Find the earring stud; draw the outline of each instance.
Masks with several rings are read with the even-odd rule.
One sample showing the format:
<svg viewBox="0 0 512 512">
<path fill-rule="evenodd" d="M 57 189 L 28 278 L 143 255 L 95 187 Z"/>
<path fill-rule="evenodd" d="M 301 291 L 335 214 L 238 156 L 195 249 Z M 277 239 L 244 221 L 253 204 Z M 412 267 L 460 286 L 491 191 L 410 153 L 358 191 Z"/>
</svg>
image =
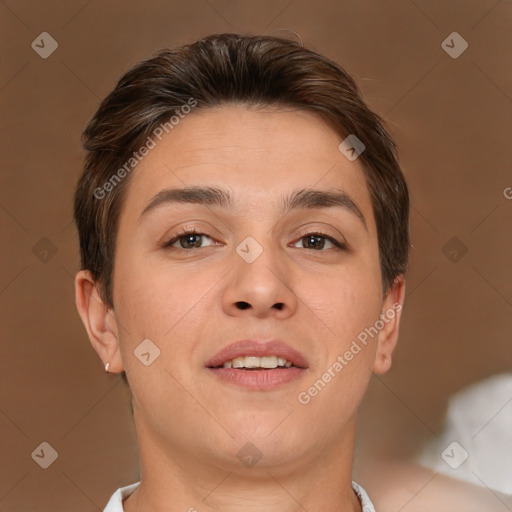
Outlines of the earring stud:
<svg viewBox="0 0 512 512">
<path fill-rule="evenodd" d="M 108 361 L 105 365 L 105 372 L 108 373 L 109 373 L 109 367 L 110 363 Z"/>
</svg>

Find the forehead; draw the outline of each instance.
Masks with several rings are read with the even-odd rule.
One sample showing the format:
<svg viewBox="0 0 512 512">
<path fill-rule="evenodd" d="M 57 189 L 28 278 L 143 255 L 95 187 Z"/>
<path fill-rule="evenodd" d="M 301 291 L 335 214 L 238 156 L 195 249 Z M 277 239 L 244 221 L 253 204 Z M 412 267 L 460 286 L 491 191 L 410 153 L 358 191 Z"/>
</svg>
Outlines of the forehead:
<svg viewBox="0 0 512 512">
<path fill-rule="evenodd" d="M 200 185 L 221 185 L 232 192 L 234 208 L 239 211 L 249 208 L 280 208 L 283 197 L 298 189 L 343 190 L 355 201 L 367 220 L 369 230 L 374 226 L 369 193 L 366 184 L 362 165 L 358 160 L 350 161 L 337 149 L 342 138 L 317 116 L 309 111 L 290 109 L 250 109 L 242 104 L 195 111 L 182 119 L 168 134 L 164 135 L 133 170 L 123 206 L 123 215 L 135 219 L 158 192 L 166 188 L 179 188 Z"/>
</svg>

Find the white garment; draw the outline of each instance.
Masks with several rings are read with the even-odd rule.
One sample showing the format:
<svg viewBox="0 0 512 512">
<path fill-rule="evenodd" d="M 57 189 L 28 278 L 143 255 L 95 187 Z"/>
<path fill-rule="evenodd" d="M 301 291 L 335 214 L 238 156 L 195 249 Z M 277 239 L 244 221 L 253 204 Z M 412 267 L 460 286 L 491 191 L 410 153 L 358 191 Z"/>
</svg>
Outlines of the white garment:
<svg viewBox="0 0 512 512">
<path fill-rule="evenodd" d="M 122 501 L 135 491 L 135 490 L 141 482 L 138 482 L 119 489 L 113 494 L 103 512 L 124 512 Z M 375 512 L 375 509 L 367 494 L 363 488 L 352 480 L 352 487 L 361 502 L 362 510 L 364 512 Z"/>
<path fill-rule="evenodd" d="M 512 494 L 512 372 L 493 376 L 463 389 L 450 399 L 447 412 L 445 429 L 439 437 L 424 447 L 416 459 L 419 464 L 452 477 L 467 481 L 480 486 L 485 486 L 505 494 Z"/>
</svg>

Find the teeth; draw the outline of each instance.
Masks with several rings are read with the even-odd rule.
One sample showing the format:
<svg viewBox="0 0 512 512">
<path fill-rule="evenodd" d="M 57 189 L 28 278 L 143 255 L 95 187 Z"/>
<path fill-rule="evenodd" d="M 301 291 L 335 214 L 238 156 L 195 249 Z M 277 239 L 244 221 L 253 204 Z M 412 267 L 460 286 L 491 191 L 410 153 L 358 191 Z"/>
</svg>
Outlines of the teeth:
<svg viewBox="0 0 512 512">
<path fill-rule="evenodd" d="M 245 362 L 244 366 L 247 368 L 255 368 L 260 367 L 260 360 L 264 358 L 262 358 L 251 356 L 246 356 L 245 358 Z"/>
<path fill-rule="evenodd" d="M 292 363 L 284 358 L 275 356 L 265 356 L 261 357 L 253 356 L 244 356 L 240 357 L 237 357 L 230 361 L 226 361 L 222 366 L 226 368 L 262 368 L 271 369 L 279 367 L 291 367 Z"/>
</svg>

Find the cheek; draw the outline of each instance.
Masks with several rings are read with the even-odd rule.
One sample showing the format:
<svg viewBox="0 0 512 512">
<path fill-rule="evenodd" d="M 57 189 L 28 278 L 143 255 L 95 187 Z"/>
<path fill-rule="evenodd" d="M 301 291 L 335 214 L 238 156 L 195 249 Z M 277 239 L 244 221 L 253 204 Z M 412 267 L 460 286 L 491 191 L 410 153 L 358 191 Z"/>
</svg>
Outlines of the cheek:
<svg viewBox="0 0 512 512">
<path fill-rule="evenodd" d="M 116 312 L 116 317 L 121 324 L 121 349 L 123 353 L 123 360 L 127 367 L 138 363 L 133 357 L 133 351 L 143 340 L 150 339 L 161 351 L 160 363 L 175 366 L 176 362 L 190 359 L 195 346 L 200 338 L 202 325 L 211 319 L 210 303 L 219 283 L 219 272 L 194 269 L 189 266 L 186 270 L 181 265 L 149 259 L 131 262 L 127 257 L 124 261 L 120 261 L 114 284 Z"/>
<path fill-rule="evenodd" d="M 300 296 L 313 320 L 317 320 L 318 326 L 325 335 L 325 344 L 329 352 L 343 350 L 345 346 L 363 330 L 373 324 L 378 319 L 382 302 L 381 297 L 380 273 L 372 272 L 366 267 L 353 266 L 340 269 L 338 273 L 319 276 L 306 275 L 302 281 Z"/>
<path fill-rule="evenodd" d="M 157 339 L 163 339 L 175 327 L 184 316 L 200 299 L 204 291 L 200 284 L 200 280 L 192 274 L 188 275 L 180 271 L 173 271 L 149 265 L 135 265 L 121 267 L 114 288 L 117 286 L 117 292 L 116 313 L 126 325 L 132 337 L 153 337 Z"/>
<path fill-rule="evenodd" d="M 380 289 L 370 279 L 358 278 L 353 274 L 349 277 L 334 284 L 331 278 L 327 291 L 318 287 L 310 287 L 308 308 L 313 312 L 319 326 L 317 342 L 322 347 L 313 372 L 307 384 L 297 397 L 298 402 L 306 408 L 311 416 L 321 418 L 332 417 L 332 424 L 325 420 L 324 425 L 328 425 L 333 429 L 347 421 L 355 412 L 366 391 L 371 376 L 371 372 L 376 350 L 376 338 L 368 337 L 365 330 L 376 323 L 379 317 L 381 304 L 379 293 Z"/>
</svg>

